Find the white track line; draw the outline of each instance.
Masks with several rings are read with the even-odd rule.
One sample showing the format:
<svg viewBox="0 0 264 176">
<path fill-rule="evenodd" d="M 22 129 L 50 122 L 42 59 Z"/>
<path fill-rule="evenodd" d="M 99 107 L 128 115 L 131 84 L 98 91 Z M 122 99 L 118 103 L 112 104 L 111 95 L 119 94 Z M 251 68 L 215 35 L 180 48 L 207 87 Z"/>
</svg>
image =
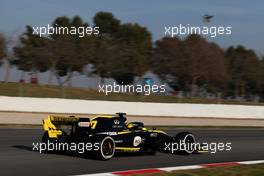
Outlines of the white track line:
<svg viewBox="0 0 264 176">
<path fill-rule="evenodd" d="M 150 170 L 155 170 L 155 173 L 157 173 L 157 170 L 161 172 L 169 172 L 179 170 L 185 170 L 198 169 L 211 167 L 220 166 L 234 165 L 234 164 L 241 165 L 261 164 L 264 163 L 264 160 L 256 160 L 252 161 L 247 161 L 233 162 L 215 163 L 204 164 L 198 165 L 181 166 L 171 167 L 155 168 L 145 169 L 135 170 L 131 170 L 112 172 L 104 173 L 90 174 L 78 175 L 81 176 L 117 176 L 128 175 L 123 173 L 125 173 L 128 172 L 132 174 L 137 174 L 141 175 L 138 173 L 144 174 L 144 172 L 149 173 Z"/>
<path fill-rule="evenodd" d="M 180 166 L 172 167 L 158 168 L 159 170 L 169 172 L 177 170 L 185 170 L 198 169 L 203 168 L 203 166 L 195 165 L 192 165 L 188 166 Z"/>
<path fill-rule="evenodd" d="M 256 161 L 247 161 L 237 162 L 240 164 L 250 165 L 251 164 L 260 164 L 264 163 L 264 160 L 258 160 Z"/>
</svg>

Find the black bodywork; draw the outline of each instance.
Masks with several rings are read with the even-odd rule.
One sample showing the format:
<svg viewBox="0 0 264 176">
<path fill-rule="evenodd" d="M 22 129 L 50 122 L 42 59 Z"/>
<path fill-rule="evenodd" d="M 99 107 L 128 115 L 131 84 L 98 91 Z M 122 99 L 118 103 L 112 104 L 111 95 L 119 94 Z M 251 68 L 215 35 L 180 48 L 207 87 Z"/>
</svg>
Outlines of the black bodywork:
<svg viewBox="0 0 264 176">
<path fill-rule="evenodd" d="M 64 131 L 62 135 L 55 141 L 57 142 L 72 143 L 91 142 L 95 143 L 96 142 L 100 143 L 100 147 L 103 148 L 100 152 L 94 152 L 95 156 L 101 156 L 101 159 L 109 159 L 113 156 L 112 154 L 116 152 L 138 152 L 149 153 L 153 154 L 157 151 L 165 151 L 165 143 L 171 143 L 178 142 L 181 140 L 187 140 L 186 135 L 191 135 L 193 138 L 189 141 L 194 143 L 194 136 L 190 133 L 186 132 L 180 133 L 175 136 L 171 136 L 167 135 L 164 131 L 153 129 L 149 129 L 145 128 L 143 122 L 134 122 L 126 123 L 125 113 L 117 113 L 117 116 L 98 116 L 90 120 L 89 118 L 78 118 L 78 120 L 72 123 L 70 131 L 68 133 Z M 111 151 L 111 157 L 104 157 L 104 151 Z M 85 126 L 79 125 L 83 123 L 88 123 L 91 125 Z M 46 142 L 48 139 L 47 134 L 42 141 Z M 189 150 L 186 154 L 190 154 Z M 89 152 L 89 156 L 93 152 Z"/>
</svg>

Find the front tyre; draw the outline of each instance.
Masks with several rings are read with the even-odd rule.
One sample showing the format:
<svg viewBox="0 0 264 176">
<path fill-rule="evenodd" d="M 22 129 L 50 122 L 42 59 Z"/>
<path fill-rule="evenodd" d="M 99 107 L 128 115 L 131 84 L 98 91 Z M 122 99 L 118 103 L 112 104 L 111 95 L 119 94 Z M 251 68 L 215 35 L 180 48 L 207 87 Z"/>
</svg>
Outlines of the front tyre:
<svg viewBox="0 0 264 176">
<path fill-rule="evenodd" d="M 193 153 L 195 149 L 195 138 L 193 134 L 188 132 L 182 132 L 178 133 L 175 137 L 175 139 L 178 143 L 180 147 L 179 152 L 181 154 L 188 155 Z"/>
</svg>

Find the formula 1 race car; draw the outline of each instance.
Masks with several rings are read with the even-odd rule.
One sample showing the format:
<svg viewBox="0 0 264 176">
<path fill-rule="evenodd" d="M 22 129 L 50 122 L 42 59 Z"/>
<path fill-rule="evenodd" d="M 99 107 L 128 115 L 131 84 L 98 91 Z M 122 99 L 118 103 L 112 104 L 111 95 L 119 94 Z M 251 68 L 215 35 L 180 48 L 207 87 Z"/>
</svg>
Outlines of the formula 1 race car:
<svg viewBox="0 0 264 176">
<path fill-rule="evenodd" d="M 174 136 L 170 136 L 163 131 L 154 129 L 147 129 L 142 122 L 132 122 L 126 123 L 125 113 L 116 113 L 116 116 L 97 116 L 91 119 L 72 116 L 67 117 L 63 116 L 55 116 L 49 115 L 47 119 L 43 120 L 44 134 L 42 138 L 42 143 L 49 144 L 58 144 L 62 143 L 63 147 L 66 144 L 74 144 L 89 143 L 89 149 L 82 153 L 87 155 L 96 157 L 98 159 L 106 160 L 112 158 L 116 152 L 141 152 L 151 154 L 153 154 L 157 151 L 169 152 L 170 146 L 175 143 L 183 145 L 195 143 L 195 139 L 194 135 L 188 132 L 181 132 Z M 183 150 L 179 151 L 183 154 L 190 154 L 196 151 L 192 148 L 185 147 Z"/>
</svg>

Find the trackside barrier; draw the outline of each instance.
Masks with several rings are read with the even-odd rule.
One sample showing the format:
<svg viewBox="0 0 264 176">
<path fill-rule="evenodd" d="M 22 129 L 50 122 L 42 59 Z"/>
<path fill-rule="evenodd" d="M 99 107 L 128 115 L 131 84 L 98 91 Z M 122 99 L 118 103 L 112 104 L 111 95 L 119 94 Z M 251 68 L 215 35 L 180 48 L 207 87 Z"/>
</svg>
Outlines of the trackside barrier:
<svg viewBox="0 0 264 176">
<path fill-rule="evenodd" d="M 48 98 L 40 98 L 18 97 L 14 97 L 0 96 L 0 111 L 32 112 L 64 113 L 92 114 L 113 114 L 117 112 L 125 112 L 130 115 L 149 116 L 157 116 L 180 117 L 198 117 L 221 118 L 231 118 L 254 119 L 264 119 L 264 106 L 257 106 L 235 105 L 211 104 L 198 104 L 176 103 L 157 103 L 135 102 L 107 101 L 86 100 L 70 99 Z"/>
</svg>

